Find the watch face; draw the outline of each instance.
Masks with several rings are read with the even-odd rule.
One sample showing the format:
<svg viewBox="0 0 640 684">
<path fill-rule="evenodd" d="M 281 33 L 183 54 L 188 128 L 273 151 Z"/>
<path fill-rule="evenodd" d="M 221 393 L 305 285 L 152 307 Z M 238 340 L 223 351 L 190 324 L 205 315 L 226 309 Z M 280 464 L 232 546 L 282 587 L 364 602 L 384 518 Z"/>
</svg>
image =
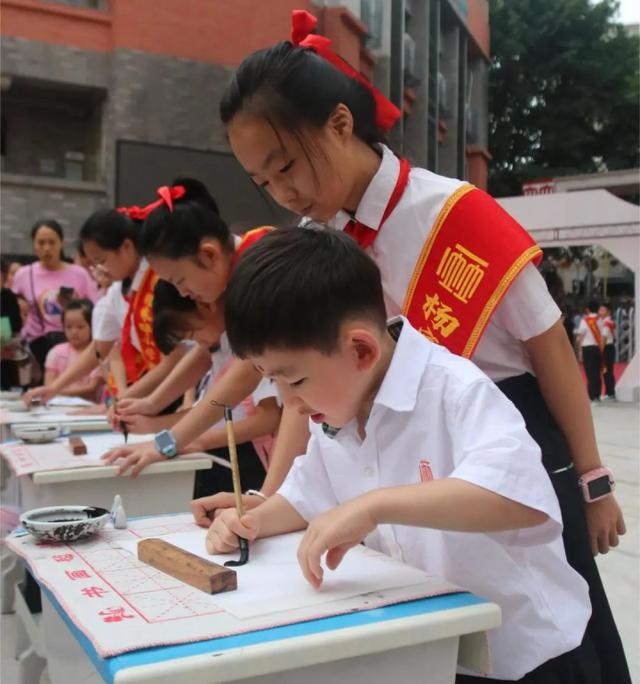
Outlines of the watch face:
<svg viewBox="0 0 640 684">
<path fill-rule="evenodd" d="M 172 442 L 170 435 L 166 433 L 159 433 L 156 437 L 157 444 L 161 452 L 164 452 L 167 448 L 171 448 Z"/>
<path fill-rule="evenodd" d="M 604 475 L 589 482 L 587 485 L 589 492 L 590 498 L 594 499 L 610 493 L 612 489 L 608 475 Z"/>
</svg>

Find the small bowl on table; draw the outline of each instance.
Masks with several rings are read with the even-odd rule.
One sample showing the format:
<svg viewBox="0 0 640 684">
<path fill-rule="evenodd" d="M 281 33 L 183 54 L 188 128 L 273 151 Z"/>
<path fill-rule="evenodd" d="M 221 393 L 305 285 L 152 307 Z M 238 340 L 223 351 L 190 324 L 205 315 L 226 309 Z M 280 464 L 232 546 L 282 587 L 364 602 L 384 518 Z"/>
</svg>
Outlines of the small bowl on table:
<svg viewBox="0 0 640 684">
<path fill-rule="evenodd" d="M 58 438 L 62 433 L 62 426 L 57 424 L 43 424 L 39 425 L 13 424 L 12 431 L 15 436 L 25 442 L 33 444 L 42 444 L 51 442 Z"/>
<path fill-rule="evenodd" d="M 77 506 L 55 506 L 36 509 L 23 513 L 20 517 L 21 525 L 33 536 L 40 541 L 65 543 L 78 541 L 90 537 L 103 528 L 110 518 L 110 511 L 98 507 L 75 505 Z"/>
</svg>

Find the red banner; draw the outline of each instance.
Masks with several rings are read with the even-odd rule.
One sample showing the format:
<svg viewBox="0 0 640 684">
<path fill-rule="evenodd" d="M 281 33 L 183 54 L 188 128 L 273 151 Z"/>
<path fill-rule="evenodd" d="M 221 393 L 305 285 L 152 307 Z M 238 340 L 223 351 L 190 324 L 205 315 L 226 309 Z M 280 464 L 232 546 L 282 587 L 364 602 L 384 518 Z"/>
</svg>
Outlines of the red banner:
<svg viewBox="0 0 640 684">
<path fill-rule="evenodd" d="M 433 342 L 441 344 L 454 353 L 467 357 L 471 357 L 490 318 L 509 287 L 528 262 L 539 263 L 543 252 L 529 234 L 487 194 L 471 185 L 464 185 L 449 197 L 439 214 L 417 262 L 404 302 L 403 313 L 415 327 Z"/>
</svg>

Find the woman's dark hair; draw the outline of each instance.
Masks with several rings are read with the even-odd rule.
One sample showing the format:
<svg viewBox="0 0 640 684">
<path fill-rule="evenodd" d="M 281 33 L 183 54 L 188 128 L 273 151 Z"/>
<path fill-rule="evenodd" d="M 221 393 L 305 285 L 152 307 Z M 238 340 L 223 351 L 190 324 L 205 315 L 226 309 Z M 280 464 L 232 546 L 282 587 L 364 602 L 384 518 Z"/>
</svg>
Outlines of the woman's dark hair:
<svg viewBox="0 0 640 684">
<path fill-rule="evenodd" d="M 146 219 L 143 226 L 141 240 L 141 250 L 144 255 L 176 259 L 196 256 L 202 239 L 207 238 L 217 239 L 226 250 L 233 251 L 233 241 L 228 227 L 219 214 L 217 204 L 203 183 L 193 178 L 176 178 L 173 182 L 173 186 L 183 186 L 187 193 L 181 198 L 173 201 L 173 211 L 165 203 L 153 210 Z"/>
<path fill-rule="evenodd" d="M 32 241 L 34 240 L 38 231 L 42 227 L 47 227 L 53 230 L 57 234 L 61 241 L 64 241 L 64 235 L 63 230 L 60 224 L 54 219 L 40 219 L 32 226 L 31 231 L 31 237 Z"/>
<path fill-rule="evenodd" d="M 181 296 L 175 286 L 165 280 L 160 280 L 155 284 L 152 309 L 153 313 L 153 334 L 157 347 L 163 354 L 167 355 L 183 340 L 177 332 L 184 332 L 187 328 L 185 317 L 190 314 L 197 314 L 197 305 L 194 299 Z"/>
<path fill-rule="evenodd" d="M 341 324 L 351 319 L 365 316 L 383 330 L 386 324 L 385 306 L 379 268 L 346 233 L 320 227 L 302 229 L 294 227 L 270 232 L 248 248 L 239 260 L 225 292 L 225 328 L 234 354 L 241 358 L 260 355 L 267 349 L 315 349 L 327 354 L 337 349 Z"/>
<path fill-rule="evenodd" d="M 62 319 L 63 325 L 66 314 L 70 311 L 81 311 L 85 320 L 89 326 L 91 326 L 93 306 L 92 302 L 90 300 L 82 298 L 83 299 L 76 299 L 72 300 L 63 308 Z"/>
<path fill-rule="evenodd" d="M 284 129 L 295 135 L 307 153 L 310 143 L 305 144 L 304 127 L 320 128 L 325 124 L 337 105 L 341 102 L 352 112 L 355 136 L 370 145 L 384 140 L 384 134 L 376 124 L 376 105 L 372 94 L 364 85 L 346 75 L 312 50 L 294 45 L 287 40 L 272 47 L 254 52 L 241 63 L 224 92 L 220 104 L 220 116 L 223 124 L 229 124 L 238 112 L 245 111 L 264 117 L 275 130 Z"/>
<path fill-rule="evenodd" d="M 119 249 L 126 239 L 130 239 L 137 248 L 140 237 L 140 226 L 130 218 L 114 209 L 102 209 L 91 214 L 80 229 L 79 242 L 93 241 L 103 249 L 113 251 Z"/>
</svg>

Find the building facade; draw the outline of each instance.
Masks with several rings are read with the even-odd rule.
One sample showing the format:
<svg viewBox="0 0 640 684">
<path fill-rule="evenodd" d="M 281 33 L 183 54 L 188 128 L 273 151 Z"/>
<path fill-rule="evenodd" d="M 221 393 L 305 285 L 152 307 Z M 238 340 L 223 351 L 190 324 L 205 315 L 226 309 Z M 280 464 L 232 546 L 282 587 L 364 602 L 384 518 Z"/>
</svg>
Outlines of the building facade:
<svg viewBox="0 0 640 684">
<path fill-rule="evenodd" d="M 155 159 L 175 160 L 181 166 L 206 165 L 207 154 L 229 153 L 224 131 L 218 120 L 218 102 L 230 75 L 247 53 L 289 37 L 291 9 L 305 8 L 319 17 L 319 30 L 334 41 L 334 49 L 403 108 L 404 116 L 390 137 L 397 150 L 413 162 L 447 175 L 465 177 L 482 187 L 486 187 L 487 151 L 487 76 L 489 57 L 488 0 L 352 0 L 316 2 L 296 0 L 180 0 L 4 0 L 0 3 L 2 72 L 1 245 L 4 254 L 30 254 L 29 227 L 39 217 L 57 218 L 72 241 L 86 216 L 98 208 L 128 201 L 139 203 L 150 200 L 155 186 L 151 181 L 144 197 L 130 197 L 127 189 L 153 168 L 122 163 L 132 157 L 118 151 L 144 150 L 144 145 L 157 152 Z"/>
</svg>

